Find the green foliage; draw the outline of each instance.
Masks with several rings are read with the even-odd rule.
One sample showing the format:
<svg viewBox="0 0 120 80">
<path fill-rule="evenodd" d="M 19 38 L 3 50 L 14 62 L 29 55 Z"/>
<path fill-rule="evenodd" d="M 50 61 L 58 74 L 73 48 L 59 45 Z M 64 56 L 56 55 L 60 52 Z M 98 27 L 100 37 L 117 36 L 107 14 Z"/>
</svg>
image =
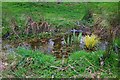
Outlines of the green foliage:
<svg viewBox="0 0 120 80">
<path fill-rule="evenodd" d="M 72 41 L 75 43 L 80 43 L 81 37 L 82 37 L 82 33 L 79 33 L 78 37 L 75 32 L 74 30 L 72 37 Z"/>
<path fill-rule="evenodd" d="M 110 56 L 110 58 L 106 59 L 105 62 L 105 66 L 101 67 L 99 64 L 99 59 L 104 53 L 104 51 L 87 52 L 85 51 L 78 51 L 70 54 L 69 58 L 62 60 L 64 59 L 57 59 L 51 55 L 41 53 L 40 51 L 27 50 L 23 48 L 19 48 L 18 47 L 17 52 L 20 57 L 21 54 L 21 58 L 18 59 L 21 59 L 22 57 L 26 59 L 22 60 L 21 61 L 17 67 L 18 68 L 13 70 L 15 71 L 9 70 L 11 69 L 3 71 L 3 75 L 9 77 L 6 75 L 10 74 L 15 77 L 20 77 L 39 78 L 37 77 L 44 78 L 49 77 L 50 79 L 53 75 L 55 79 L 56 78 L 68 78 L 71 77 L 72 79 L 75 74 L 77 78 L 82 77 L 90 78 L 92 77 L 91 74 L 94 74 L 99 71 L 100 73 L 99 77 L 100 76 L 102 78 L 108 77 L 109 78 L 116 78 L 117 76 L 117 72 L 118 66 L 117 68 L 118 60 L 118 55 L 113 52 Z M 27 59 L 32 59 L 32 61 L 30 60 Z M 11 60 L 12 58 L 8 59 Z M 91 73 L 89 72 L 90 70 L 91 72 Z M 15 60 L 14 58 L 13 60 Z M 102 72 L 101 70 L 102 68 Z"/>
<path fill-rule="evenodd" d="M 72 60 L 77 60 L 81 58 L 87 58 L 91 60 L 93 59 L 97 59 L 95 60 L 93 61 L 98 61 L 96 60 L 100 58 L 98 57 L 101 57 L 104 53 L 104 51 L 100 51 L 90 52 L 83 51 L 79 51 L 77 52 L 71 53 L 70 58 Z"/>
<path fill-rule="evenodd" d="M 116 38 L 113 43 L 114 45 L 119 47 L 120 49 L 120 38 Z"/>
<path fill-rule="evenodd" d="M 18 48 L 17 51 L 17 53 L 23 56 L 30 57 L 31 57 L 35 60 L 36 60 L 41 64 L 45 64 L 54 62 L 55 58 L 51 55 L 46 55 L 43 53 L 38 52 L 40 51 L 27 50 L 23 48 Z"/>
<path fill-rule="evenodd" d="M 64 43 L 67 45 L 71 45 L 75 43 L 80 43 L 81 37 L 82 37 L 82 33 L 79 33 L 78 37 L 75 33 L 74 31 L 71 37 L 69 36 L 71 35 L 68 35 L 66 41 L 64 38 Z"/>
<path fill-rule="evenodd" d="M 91 68 L 90 69 L 92 72 L 93 73 L 101 69 L 100 62 L 99 64 L 99 59 L 102 55 L 103 57 L 104 51 L 99 51 L 91 52 L 81 51 L 77 51 L 79 52 L 71 53 L 71 54 L 69 58 L 68 64 L 69 63 L 70 63 L 75 66 L 79 68 L 77 69 L 82 71 L 81 72 L 82 74 L 84 70 L 85 71 L 87 68 Z M 102 71 L 100 77 L 104 78 L 104 77 L 108 76 L 106 77 L 118 77 L 117 74 L 118 70 L 117 72 L 118 68 L 118 55 L 113 52 L 108 59 L 106 59 L 104 63 L 105 63 L 105 65 L 103 68 L 102 66 L 103 72 Z M 86 71 L 86 77 L 88 73 L 88 75 L 89 75 L 88 71 L 87 73 Z M 108 70 L 109 68 L 110 70 L 111 71 Z M 110 73 L 112 74 L 109 74 Z"/>
<path fill-rule="evenodd" d="M 72 43 L 72 39 L 71 41 L 69 34 L 66 41 L 64 38 L 64 42 L 65 44 L 70 46 Z"/>
</svg>

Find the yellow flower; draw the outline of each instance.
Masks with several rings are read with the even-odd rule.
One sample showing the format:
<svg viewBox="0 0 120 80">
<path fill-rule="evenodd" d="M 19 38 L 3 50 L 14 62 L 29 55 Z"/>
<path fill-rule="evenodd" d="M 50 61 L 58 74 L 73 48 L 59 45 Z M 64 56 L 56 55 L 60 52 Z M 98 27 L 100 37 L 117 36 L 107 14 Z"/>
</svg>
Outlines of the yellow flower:
<svg viewBox="0 0 120 80">
<path fill-rule="evenodd" d="M 99 39 L 96 35 L 92 34 L 90 37 L 89 35 L 85 36 L 85 37 L 84 41 L 87 48 L 90 49 L 91 49 L 96 46 L 96 45 L 99 41 Z"/>
</svg>

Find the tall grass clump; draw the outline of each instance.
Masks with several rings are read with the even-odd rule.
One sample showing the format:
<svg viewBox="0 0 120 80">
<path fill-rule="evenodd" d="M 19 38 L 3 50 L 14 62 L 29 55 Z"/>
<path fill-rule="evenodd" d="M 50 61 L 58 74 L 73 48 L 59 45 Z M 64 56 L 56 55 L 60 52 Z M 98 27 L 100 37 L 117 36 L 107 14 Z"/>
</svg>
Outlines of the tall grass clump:
<svg viewBox="0 0 120 80">
<path fill-rule="evenodd" d="M 65 46 L 66 45 L 70 45 L 68 46 L 72 45 L 72 41 L 70 36 L 69 34 L 66 40 L 64 39 Z"/>
<path fill-rule="evenodd" d="M 72 37 L 73 42 L 76 43 L 80 43 L 81 37 L 82 37 L 82 33 L 79 33 L 78 37 L 75 32 L 74 30 Z"/>
<path fill-rule="evenodd" d="M 79 33 L 78 37 L 74 31 L 71 37 L 69 34 L 66 40 L 64 38 L 64 43 L 68 45 L 71 45 L 75 43 L 80 43 L 81 37 L 82 37 L 82 33 Z"/>
</svg>

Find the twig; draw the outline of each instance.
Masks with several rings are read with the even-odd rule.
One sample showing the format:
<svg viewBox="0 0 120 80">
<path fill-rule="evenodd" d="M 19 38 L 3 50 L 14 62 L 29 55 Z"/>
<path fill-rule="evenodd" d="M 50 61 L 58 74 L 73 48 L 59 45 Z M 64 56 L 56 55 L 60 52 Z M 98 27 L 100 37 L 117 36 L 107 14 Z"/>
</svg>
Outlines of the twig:
<svg viewBox="0 0 120 80">
<path fill-rule="evenodd" d="M 84 57 L 86 61 L 88 61 L 93 67 L 97 67 L 93 65 L 89 60 Z"/>
<path fill-rule="evenodd" d="M 64 70 L 60 67 L 52 66 L 49 67 L 56 68 L 59 70 Z"/>
<path fill-rule="evenodd" d="M 15 33 L 17 37 L 20 38 L 19 36 L 14 29 L 12 29 L 14 33 L 14 35 Z"/>
<path fill-rule="evenodd" d="M 75 71 L 73 72 L 75 72 L 80 76 L 82 76 L 78 73 L 80 72 L 77 72 L 74 68 L 74 67 L 69 64 L 68 65 L 69 67 Z"/>
<path fill-rule="evenodd" d="M 98 68 L 92 64 L 89 60 L 84 57 L 91 65 L 92 66 Z M 106 72 L 100 68 L 97 69 L 101 71 L 104 72 Z"/>
<path fill-rule="evenodd" d="M 59 69 L 57 68 L 60 68 L 55 66 L 50 66 L 50 67 L 55 68 Z"/>
</svg>

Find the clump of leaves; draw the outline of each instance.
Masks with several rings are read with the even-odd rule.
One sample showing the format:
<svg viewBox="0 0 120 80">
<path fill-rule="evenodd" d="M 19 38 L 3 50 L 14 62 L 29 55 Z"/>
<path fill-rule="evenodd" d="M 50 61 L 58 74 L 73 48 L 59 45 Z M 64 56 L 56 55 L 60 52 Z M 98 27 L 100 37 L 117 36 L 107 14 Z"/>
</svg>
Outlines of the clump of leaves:
<svg viewBox="0 0 120 80">
<path fill-rule="evenodd" d="M 85 35 L 84 43 L 85 41 L 85 45 L 88 50 L 92 50 L 99 42 L 99 39 L 96 35 L 92 34 L 91 36 L 87 35 L 86 37 Z"/>
<path fill-rule="evenodd" d="M 64 43 L 68 45 L 70 45 L 74 43 L 80 43 L 81 37 L 82 37 L 82 33 L 79 33 L 79 35 L 76 35 L 76 33 L 74 31 L 71 37 L 69 35 L 66 40 L 64 38 Z"/>
<path fill-rule="evenodd" d="M 71 41 L 70 36 L 68 36 L 66 41 L 64 38 L 64 43 L 67 45 L 71 45 L 72 43 L 72 39 Z"/>
<path fill-rule="evenodd" d="M 81 37 L 82 37 L 82 33 L 79 33 L 78 37 L 75 33 L 75 30 L 73 33 L 72 39 L 74 43 L 80 43 Z"/>
</svg>

